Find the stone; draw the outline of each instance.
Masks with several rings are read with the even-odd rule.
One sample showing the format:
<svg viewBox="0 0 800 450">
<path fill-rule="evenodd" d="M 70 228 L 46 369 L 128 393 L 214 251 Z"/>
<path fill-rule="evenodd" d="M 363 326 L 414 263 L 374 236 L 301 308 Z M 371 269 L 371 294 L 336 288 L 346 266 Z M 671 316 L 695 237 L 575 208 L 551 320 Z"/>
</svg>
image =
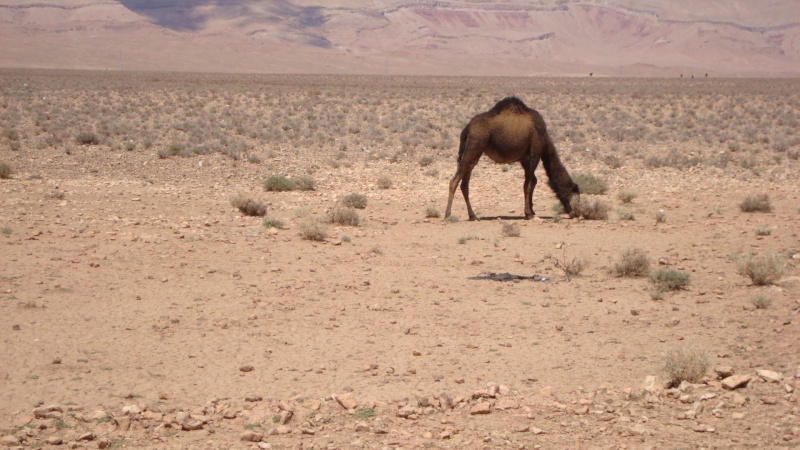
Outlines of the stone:
<svg viewBox="0 0 800 450">
<path fill-rule="evenodd" d="M 345 392 L 347 393 L 338 394 L 334 395 L 335 399 L 340 406 L 347 410 L 355 409 L 358 405 L 358 402 L 355 396 L 352 392 Z"/>
<path fill-rule="evenodd" d="M 413 415 L 417 415 L 417 408 L 411 405 L 406 405 L 401 408 L 397 411 L 397 416 L 403 418 L 408 418 Z"/>
<path fill-rule="evenodd" d="M 126 432 L 130 429 L 131 425 L 131 418 L 128 416 L 121 416 L 123 417 L 118 417 L 114 419 L 118 431 Z"/>
<path fill-rule="evenodd" d="M 293 413 L 292 411 L 284 410 L 279 413 L 279 419 L 278 423 L 282 425 L 286 425 L 291 419 L 293 417 Z"/>
<path fill-rule="evenodd" d="M 454 406 L 453 398 L 449 395 L 446 393 L 441 393 L 439 397 L 440 403 L 441 408 L 446 409 L 452 409 Z"/>
<path fill-rule="evenodd" d="M 766 382 L 772 382 L 777 383 L 783 380 L 783 374 L 774 371 L 768 370 L 756 370 L 756 374 Z"/>
<path fill-rule="evenodd" d="M 245 366 L 241 366 L 239 370 L 242 372 L 250 372 L 254 370 L 254 367 L 251 365 L 243 365 Z"/>
<path fill-rule="evenodd" d="M 508 398 L 502 398 L 495 404 L 495 409 L 501 410 L 514 409 L 519 409 L 519 404 L 514 399 Z"/>
<path fill-rule="evenodd" d="M 732 402 L 733 403 L 735 407 L 740 407 L 744 406 L 749 402 L 748 398 L 740 394 L 736 393 L 734 393 L 731 398 Z"/>
<path fill-rule="evenodd" d="M 263 434 L 251 430 L 247 430 L 240 435 L 240 440 L 247 442 L 255 442 L 253 443 L 261 442 L 263 438 Z"/>
<path fill-rule="evenodd" d="M 722 380 L 723 389 L 732 390 L 742 387 L 745 387 L 751 380 L 751 375 L 732 375 Z"/>
<path fill-rule="evenodd" d="M 109 438 L 102 438 L 97 441 L 97 445 L 99 449 L 105 449 L 109 447 L 111 442 Z"/>
<path fill-rule="evenodd" d="M 490 414 L 492 406 L 491 402 L 485 401 L 484 402 L 480 402 L 474 405 L 470 410 L 470 415 L 486 414 Z"/>
<path fill-rule="evenodd" d="M 195 431 L 203 429 L 203 421 L 189 417 L 187 417 L 178 423 L 181 425 L 182 430 L 187 431 Z"/>
<path fill-rule="evenodd" d="M 714 372 L 717 374 L 718 378 L 722 379 L 727 378 L 731 376 L 735 373 L 733 368 L 729 366 L 718 366 L 714 368 Z"/>
<path fill-rule="evenodd" d="M 4 438 L 0 438 L 0 445 L 5 446 L 16 446 L 20 444 L 20 442 L 18 437 L 13 435 L 9 435 L 7 436 L 2 437 Z"/>
<path fill-rule="evenodd" d="M 45 442 L 49 445 L 57 446 L 62 445 L 63 445 L 63 439 L 59 436 L 50 436 L 46 438 Z"/>
<path fill-rule="evenodd" d="M 453 435 L 453 434 L 452 430 L 448 429 L 443 431 L 439 434 L 439 439 L 442 440 L 451 439 Z"/>
<path fill-rule="evenodd" d="M 367 432 L 371 429 L 370 428 L 368 423 L 364 421 L 357 421 L 355 425 L 355 431 L 358 432 Z"/>
<path fill-rule="evenodd" d="M 138 405 L 129 405 L 124 407 L 123 406 L 122 411 L 124 415 L 134 415 L 139 414 L 142 412 Z"/>
<path fill-rule="evenodd" d="M 263 400 L 263 397 L 258 395 L 253 395 L 245 397 L 245 402 L 259 402 Z"/>
<path fill-rule="evenodd" d="M 80 435 L 75 439 L 78 441 L 91 441 L 95 439 L 96 437 L 93 432 L 88 432 Z"/>
<path fill-rule="evenodd" d="M 45 406 L 47 407 L 42 406 L 38 407 L 33 410 L 34 417 L 40 419 L 61 419 L 63 416 L 63 408 L 58 405 Z"/>
</svg>

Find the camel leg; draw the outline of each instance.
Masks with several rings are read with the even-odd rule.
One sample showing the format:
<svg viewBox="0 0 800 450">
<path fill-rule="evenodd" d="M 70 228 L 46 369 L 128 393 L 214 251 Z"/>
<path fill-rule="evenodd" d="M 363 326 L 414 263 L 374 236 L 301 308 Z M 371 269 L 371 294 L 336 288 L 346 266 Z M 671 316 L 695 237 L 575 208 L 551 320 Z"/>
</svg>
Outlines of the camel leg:
<svg viewBox="0 0 800 450">
<path fill-rule="evenodd" d="M 532 206 L 532 196 L 538 180 L 535 174 L 535 169 L 538 164 L 538 159 L 534 162 L 528 156 L 520 162 L 525 172 L 525 179 L 523 188 L 524 192 L 525 218 L 530 219 L 534 217 L 535 213 Z"/>
<path fill-rule="evenodd" d="M 461 190 L 464 197 L 468 213 L 469 219 L 471 221 L 478 220 L 472 208 L 469 198 L 469 183 L 471 175 L 472 169 L 474 168 L 474 164 L 469 166 L 461 182 Z"/>
<path fill-rule="evenodd" d="M 457 188 L 463 177 L 462 169 L 462 165 L 463 164 L 459 163 L 455 174 L 450 182 L 449 189 L 449 193 L 447 206 L 444 218 L 446 219 L 450 217 L 451 213 L 452 205 L 454 198 L 455 192 Z"/>
</svg>

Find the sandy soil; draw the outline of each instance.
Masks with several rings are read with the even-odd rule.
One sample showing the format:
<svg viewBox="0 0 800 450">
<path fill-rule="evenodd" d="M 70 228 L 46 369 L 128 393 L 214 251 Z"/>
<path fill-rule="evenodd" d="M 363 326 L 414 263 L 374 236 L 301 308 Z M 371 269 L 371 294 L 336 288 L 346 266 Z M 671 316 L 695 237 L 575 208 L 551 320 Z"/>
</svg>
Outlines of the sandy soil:
<svg viewBox="0 0 800 450">
<path fill-rule="evenodd" d="M 797 267 L 799 207 L 797 142 L 790 140 L 798 120 L 797 82 L 718 81 L 686 88 L 677 81 L 604 80 L 594 87 L 575 80 L 281 78 L 2 72 L 0 160 L 15 169 L 12 178 L 0 180 L 0 436 L 7 447 L 148 448 L 770 448 L 800 446 L 799 386 L 800 288 Z M 461 125 L 507 93 L 516 93 L 544 113 L 569 172 L 594 174 L 608 182 L 608 193 L 591 197 L 612 206 L 609 220 L 579 220 L 555 215 L 543 168 L 534 198 L 535 220 L 522 220 L 522 171 L 482 161 L 472 176 L 472 202 L 482 220 L 448 222 L 425 213 L 444 208 Z M 631 118 L 647 130 L 642 139 L 612 139 L 587 118 L 604 111 L 673 110 L 685 121 L 704 117 L 698 101 L 723 109 L 727 101 L 759 106 L 774 128 L 757 132 L 788 138 L 783 146 L 743 141 L 728 165 L 710 163 L 742 138 L 728 126 L 746 118 L 746 109 L 731 109 L 729 119 L 707 130 L 711 143 L 698 134 L 664 142 L 648 118 Z M 318 141 L 239 133 L 220 124 L 266 120 L 273 102 L 340 111 L 345 122 L 363 126 L 356 134 L 333 122 Z M 229 148 L 243 139 L 246 156 L 217 150 L 196 155 L 157 157 L 182 132 L 171 109 L 208 110 L 217 104 L 213 122 Z M 609 268 L 631 247 L 646 251 L 653 271 L 670 268 L 690 275 L 690 286 L 653 300 L 648 278 L 614 277 Z M 446 134 L 447 147 L 399 143 L 414 127 L 370 141 L 369 125 L 409 105 Z M 368 202 L 358 228 L 328 224 L 326 241 L 305 240 L 299 233 L 303 220 L 324 220 L 337 201 L 349 193 L 364 193 Z M 701 349 L 708 354 L 709 367 L 703 380 L 671 388 L 661 367 L 668 349 Z M 737 258 L 770 251 L 782 256 L 787 270 L 773 285 L 757 286 L 738 273 Z M 231 196 L 241 193 L 266 203 L 269 217 L 284 220 L 282 228 L 266 228 L 261 217 L 247 217 L 230 205 Z M 313 177 L 314 191 L 265 192 L 261 184 L 270 174 Z M 701 163 L 656 168 L 646 158 L 673 149 L 703 158 Z M 744 214 L 738 206 L 748 195 L 768 193 L 773 212 Z M 720 381 L 729 369 L 750 379 L 742 388 L 726 389 Z M 556 263 L 577 260 L 589 263 L 579 275 L 567 277 Z M 89 128 L 101 136 L 99 145 L 77 145 L 73 136 Z M 544 277 L 546 281 L 484 279 L 491 273 Z M 142 113 L 119 132 L 101 122 Z M 147 118 L 137 102 L 163 98 Z M 637 191 L 632 204 L 621 204 L 619 192 Z M 453 214 L 467 218 L 459 192 Z M 504 235 L 504 223 L 518 226 L 519 236 Z M 303 102 L 314 91 L 321 91 L 312 107 Z M 61 101 L 47 110 L 40 97 Z M 658 209 L 665 210 L 666 222 L 655 221 Z M 620 207 L 636 217 L 624 221 Z"/>
</svg>

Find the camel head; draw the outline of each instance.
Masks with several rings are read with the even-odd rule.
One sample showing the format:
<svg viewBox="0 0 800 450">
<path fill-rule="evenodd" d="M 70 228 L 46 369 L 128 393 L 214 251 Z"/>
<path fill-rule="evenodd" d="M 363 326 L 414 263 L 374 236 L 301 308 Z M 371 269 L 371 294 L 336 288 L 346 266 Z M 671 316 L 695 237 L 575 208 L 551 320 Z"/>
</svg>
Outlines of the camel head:
<svg viewBox="0 0 800 450">
<path fill-rule="evenodd" d="M 574 211 L 574 206 L 580 202 L 580 190 L 577 184 L 573 183 L 572 184 L 571 188 L 558 197 L 563 207 L 564 211 L 568 214 L 570 218 L 574 218 L 576 215 Z"/>
</svg>

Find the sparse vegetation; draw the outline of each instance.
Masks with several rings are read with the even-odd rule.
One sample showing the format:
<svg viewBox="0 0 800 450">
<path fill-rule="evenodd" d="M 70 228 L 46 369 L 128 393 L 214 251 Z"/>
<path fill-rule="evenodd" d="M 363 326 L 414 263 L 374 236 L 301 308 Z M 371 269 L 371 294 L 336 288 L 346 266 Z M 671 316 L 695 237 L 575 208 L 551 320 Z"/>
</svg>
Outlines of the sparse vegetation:
<svg viewBox="0 0 800 450">
<path fill-rule="evenodd" d="M 786 268 L 786 264 L 785 259 L 782 255 L 770 252 L 766 252 L 763 256 L 756 256 L 750 253 L 739 258 L 738 263 L 738 274 L 749 277 L 754 285 L 760 286 L 772 284 L 778 280 L 784 275 Z"/>
<path fill-rule="evenodd" d="M 280 192 L 291 191 L 296 189 L 296 185 L 294 181 L 284 176 L 272 175 L 263 182 L 263 186 L 266 191 L 276 192 Z"/>
<path fill-rule="evenodd" d="M 231 198 L 230 201 L 231 205 L 238 209 L 244 214 L 248 216 L 255 216 L 259 217 L 267 215 L 267 207 L 263 202 L 250 198 L 243 194 L 238 194 Z"/>
<path fill-rule="evenodd" d="M 678 346 L 665 349 L 661 357 L 661 370 L 670 381 L 673 386 L 678 386 L 683 380 L 692 383 L 697 383 L 703 378 L 711 364 L 708 354 L 704 349 L 697 348 L 677 347 Z"/>
<path fill-rule="evenodd" d="M 77 143 L 83 145 L 97 145 L 101 142 L 98 137 L 95 133 L 91 132 L 84 131 L 77 134 L 76 139 Z"/>
<path fill-rule="evenodd" d="M 634 191 L 628 190 L 623 190 L 618 193 L 618 199 L 623 203 L 631 203 L 634 199 L 638 197 L 638 193 Z"/>
<path fill-rule="evenodd" d="M 769 198 L 767 194 L 759 194 L 746 197 L 739 206 L 742 212 L 762 212 L 766 213 L 772 211 L 772 206 Z"/>
<path fill-rule="evenodd" d="M 758 309 L 766 309 L 770 307 L 772 303 L 772 299 L 768 297 L 762 296 L 756 296 L 751 299 L 751 303 Z"/>
<path fill-rule="evenodd" d="M 5 163 L 0 163 L 0 179 L 9 179 L 12 177 L 13 173 L 11 166 Z"/>
<path fill-rule="evenodd" d="M 606 193 L 608 189 L 608 185 L 607 182 L 591 174 L 581 173 L 577 173 L 572 176 L 573 180 L 579 187 L 581 194 L 597 195 L 601 195 Z"/>
<path fill-rule="evenodd" d="M 355 418 L 362 419 L 367 419 L 375 416 L 376 414 L 374 409 L 372 408 L 364 408 L 357 410 L 354 415 Z"/>
<path fill-rule="evenodd" d="M 425 209 L 425 217 L 428 218 L 437 218 L 441 217 L 441 213 L 440 213 L 439 209 L 432 205 L 428 205 Z"/>
<path fill-rule="evenodd" d="M 355 209 L 351 207 L 341 206 L 335 206 L 328 212 L 328 222 L 334 224 L 346 226 L 359 226 L 361 222 L 361 219 Z"/>
<path fill-rule="evenodd" d="M 618 208 L 617 211 L 620 220 L 628 221 L 632 221 L 635 220 L 635 214 L 631 211 L 627 209 L 623 208 Z"/>
<path fill-rule="evenodd" d="M 668 269 L 660 269 L 651 273 L 649 279 L 656 289 L 663 291 L 672 291 L 684 289 L 689 285 L 690 281 L 689 275 L 680 271 Z"/>
<path fill-rule="evenodd" d="M 377 180 L 377 186 L 381 189 L 388 189 L 392 187 L 393 183 L 392 179 L 389 176 L 385 175 L 381 175 Z"/>
<path fill-rule="evenodd" d="M 569 258 L 565 255 L 561 259 L 551 256 L 547 257 L 553 264 L 556 268 L 561 270 L 566 276 L 576 276 L 581 274 L 586 267 L 588 267 L 588 263 L 586 259 L 574 257 L 575 258 Z"/>
<path fill-rule="evenodd" d="M 348 207 L 359 209 L 365 209 L 367 205 L 368 200 L 366 195 L 356 193 L 352 193 L 342 198 L 341 202 L 343 206 Z"/>
<path fill-rule="evenodd" d="M 590 200 L 586 198 L 582 198 L 578 201 L 573 201 L 573 213 L 578 217 L 588 220 L 607 220 L 610 207 L 606 203 L 599 200 Z"/>
<path fill-rule="evenodd" d="M 650 272 L 650 261 L 646 254 L 642 249 L 627 249 L 622 255 L 621 260 L 612 264 L 611 272 L 614 276 L 621 277 L 642 277 L 647 276 Z"/>
<path fill-rule="evenodd" d="M 506 237 L 519 237 L 521 233 L 518 224 L 505 222 L 502 227 L 502 235 Z"/>
<path fill-rule="evenodd" d="M 319 241 L 325 241 L 327 238 L 327 228 L 322 224 L 314 220 L 307 220 L 299 223 L 299 231 L 301 236 L 304 240 Z"/>
<path fill-rule="evenodd" d="M 759 236 L 767 236 L 771 235 L 772 231 L 770 228 L 766 227 L 760 227 L 756 229 L 756 235 Z"/>
<path fill-rule="evenodd" d="M 265 218 L 263 222 L 263 223 L 266 228 L 275 228 L 279 229 L 284 227 L 286 223 L 282 220 L 278 218 Z"/>
<path fill-rule="evenodd" d="M 294 184 L 294 189 L 302 191 L 310 191 L 315 190 L 316 182 L 313 178 L 309 176 L 302 175 L 291 179 Z"/>
</svg>

